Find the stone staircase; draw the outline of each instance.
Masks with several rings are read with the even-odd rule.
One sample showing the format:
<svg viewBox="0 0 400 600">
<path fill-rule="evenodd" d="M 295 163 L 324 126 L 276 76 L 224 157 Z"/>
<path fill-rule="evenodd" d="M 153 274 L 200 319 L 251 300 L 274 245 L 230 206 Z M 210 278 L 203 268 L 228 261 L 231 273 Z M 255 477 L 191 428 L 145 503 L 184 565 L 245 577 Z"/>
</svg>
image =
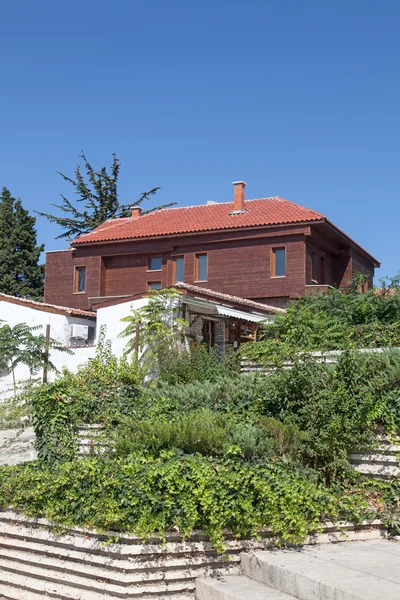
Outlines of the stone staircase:
<svg viewBox="0 0 400 600">
<path fill-rule="evenodd" d="M 349 461 L 357 471 L 368 477 L 384 480 L 390 480 L 400 475 L 400 468 L 399 464 L 400 454 L 400 438 L 391 439 L 385 436 L 378 435 L 379 445 L 376 449 L 354 452 L 349 455 Z"/>
<path fill-rule="evenodd" d="M 272 551 L 263 551 L 243 554 L 241 560 L 241 575 L 201 578 L 196 581 L 196 600 L 400 600 L 400 543 L 386 540 L 375 542 L 352 542 L 308 548 L 302 550 Z"/>
<path fill-rule="evenodd" d="M 218 555 L 202 531 L 195 532 L 188 540 L 183 540 L 179 533 L 167 533 L 165 545 L 157 538 L 146 541 L 133 536 L 123 535 L 116 539 L 116 532 L 104 535 L 75 528 L 61 534 L 44 519 L 34 520 L 14 511 L 2 511 L 0 515 L 0 598 L 11 600 L 38 600 L 45 597 L 61 600 L 103 600 L 130 599 L 194 600 L 196 579 L 212 576 L 219 578 L 205 581 L 221 581 L 225 577 L 239 576 L 242 552 L 255 552 L 273 546 L 275 542 L 267 530 L 260 532 L 259 540 L 238 540 L 226 533 L 225 542 L 229 556 Z M 381 522 L 364 523 L 356 531 L 351 524 L 326 524 L 325 533 L 310 537 L 308 543 L 345 539 L 379 539 L 383 534 Z"/>
</svg>

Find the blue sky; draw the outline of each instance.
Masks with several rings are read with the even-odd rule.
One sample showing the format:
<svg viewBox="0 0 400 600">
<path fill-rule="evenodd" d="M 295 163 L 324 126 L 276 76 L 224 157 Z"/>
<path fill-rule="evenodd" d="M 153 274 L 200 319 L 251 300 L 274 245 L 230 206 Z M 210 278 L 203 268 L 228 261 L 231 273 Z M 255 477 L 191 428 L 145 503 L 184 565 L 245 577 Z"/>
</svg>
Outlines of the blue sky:
<svg viewBox="0 0 400 600">
<path fill-rule="evenodd" d="M 26 208 L 46 211 L 50 202 L 58 202 L 60 191 L 71 196 L 72 191 L 54 171 L 72 175 L 82 149 L 97 168 L 110 162 L 114 151 L 122 163 L 120 184 L 121 202 L 137 199 L 140 192 L 160 184 L 157 203 L 199 204 L 208 200 L 225 201 L 232 199 L 232 180 L 247 180 L 247 198 L 279 195 L 322 212 L 383 262 L 377 277 L 396 274 L 399 269 L 400 49 L 400 3 L 396 0 L 199 0 L 71 0 L 67 2 L 21 0 L 1 3 L 0 70 L 1 93 L 0 98 L 0 183 L 22 199 Z M 57 227 L 41 219 L 38 223 L 39 238 L 49 251 L 65 247 Z"/>
</svg>

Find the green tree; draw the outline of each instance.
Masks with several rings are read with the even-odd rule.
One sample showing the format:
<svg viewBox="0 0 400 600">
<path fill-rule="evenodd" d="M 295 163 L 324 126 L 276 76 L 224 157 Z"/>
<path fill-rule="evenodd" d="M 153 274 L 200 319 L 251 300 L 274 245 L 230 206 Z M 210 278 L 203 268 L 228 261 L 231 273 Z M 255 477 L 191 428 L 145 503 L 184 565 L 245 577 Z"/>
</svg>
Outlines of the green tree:
<svg viewBox="0 0 400 600">
<path fill-rule="evenodd" d="M 73 354 L 71 350 L 61 345 L 55 340 L 51 338 L 47 341 L 45 335 L 35 333 L 42 326 L 30 326 L 25 323 L 19 323 L 12 327 L 7 324 L 0 325 L 0 369 L 7 371 L 13 375 L 14 390 L 16 391 L 15 369 L 21 364 L 27 366 L 31 377 L 38 373 L 38 371 L 46 365 L 49 370 L 57 370 L 49 358 L 49 352 L 51 349 Z"/>
<path fill-rule="evenodd" d="M 44 276 L 44 266 L 39 264 L 40 255 L 44 249 L 44 245 L 37 246 L 37 236 L 35 227 L 36 219 L 29 215 L 28 211 L 23 208 L 21 201 L 12 197 L 10 191 L 4 187 L 0 197 L 0 292 L 20 297 L 26 297 L 41 301 L 43 296 Z"/>
<path fill-rule="evenodd" d="M 128 325 L 121 333 L 119 337 L 129 338 L 126 347 L 126 353 L 134 352 L 137 347 L 144 353 L 144 363 L 151 373 L 159 372 L 160 366 L 169 361 L 171 354 L 181 347 L 185 337 L 185 329 L 189 325 L 180 315 L 182 311 L 182 294 L 174 288 L 158 291 L 154 290 L 149 292 L 150 298 L 146 305 L 136 310 L 132 309 L 131 314 L 120 320 Z"/>
<path fill-rule="evenodd" d="M 75 179 L 69 177 L 58 171 L 57 172 L 64 180 L 72 184 L 77 196 L 76 201 L 81 205 L 74 205 L 72 201 L 61 193 L 62 205 L 51 204 L 63 212 L 67 216 L 58 216 L 46 213 L 36 212 L 41 216 L 58 225 L 64 230 L 57 238 L 65 238 L 70 241 L 81 235 L 91 231 L 109 219 L 125 217 L 130 216 L 132 207 L 138 207 L 156 193 L 160 188 L 156 187 L 146 192 L 143 192 L 137 200 L 128 204 L 120 204 L 118 194 L 118 181 L 120 166 L 118 158 L 113 153 L 113 161 L 109 170 L 104 166 L 98 171 L 94 169 L 83 152 L 79 157 L 83 160 L 88 182 L 86 180 L 78 163 L 75 172 Z M 171 206 L 176 203 L 170 203 L 143 212 L 146 213 Z"/>
</svg>

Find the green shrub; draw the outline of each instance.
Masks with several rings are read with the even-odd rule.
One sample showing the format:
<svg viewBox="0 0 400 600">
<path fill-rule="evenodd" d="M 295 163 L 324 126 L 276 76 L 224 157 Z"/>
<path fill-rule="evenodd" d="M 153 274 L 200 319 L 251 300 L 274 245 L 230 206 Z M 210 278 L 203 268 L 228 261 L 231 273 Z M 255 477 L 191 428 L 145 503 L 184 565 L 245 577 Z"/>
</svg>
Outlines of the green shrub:
<svg viewBox="0 0 400 600">
<path fill-rule="evenodd" d="M 180 414 L 176 413 L 170 421 L 164 417 L 146 420 L 126 419 L 114 432 L 115 448 L 117 455 L 125 457 L 138 452 L 148 453 L 152 456 L 159 456 L 163 450 L 171 450 L 194 454 L 198 453 L 209 456 L 216 456 L 233 451 L 247 460 L 267 460 L 285 457 L 292 459 L 298 458 L 301 445 L 302 437 L 296 425 L 286 425 L 271 418 L 260 418 L 258 422 L 238 422 L 226 413 L 213 412 L 207 409 Z"/>
<path fill-rule="evenodd" d="M 322 521 L 343 519 L 358 522 L 368 515 L 365 494 L 343 489 L 337 495 L 314 481 L 307 471 L 296 469 L 278 461 L 273 464 L 248 464 L 237 458 L 218 459 L 194 455 L 179 455 L 169 452 L 157 458 L 147 458 L 141 454 L 131 455 L 127 462 L 121 459 L 103 460 L 89 458 L 48 468 L 35 463 L 0 468 L 0 508 L 13 507 L 35 517 L 43 516 L 52 521 L 67 526 L 90 527 L 105 531 L 121 531 L 149 537 L 159 532 L 160 537 L 173 526 L 187 537 L 196 527 L 204 530 L 218 550 L 222 550 L 223 532 L 225 527 L 237 535 L 248 536 L 261 527 L 269 527 L 281 542 L 302 542 L 309 531 L 319 529 Z"/>
<path fill-rule="evenodd" d="M 214 382 L 221 378 L 234 376 L 240 374 L 240 357 L 238 353 L 233 351 L 232 347 L 227 347 L 224 354 L 219 355 L 216 347 L 208 349 L 204 344 L 192 343 L 189 350 L 169 353 L 161 363 L 160 368 L 159 379 L 164 382 L 171 385 L 190 383 L 197 381 L 203 381 Z"/>
<path fill-rule="evenodd" d="M 185 412 L 205 408 L 219 412 L 249 416 L 256 414 L 263 409 L 264 401 L 269 385 L 268 379 L 259 375 L 251 375 L 247 376 L 239 375 L 231 377 L 221 377 L 212 382 L 208 381 L 197 381 L 186 384 L 169 385 L 162 383 L 156 386 L 143 390 L 142 397 L 135 413 L 137 418 L 144 414 L 151 416 L 159 414 L 170 414 L 176 412 Z"/>
<path fill-rule="evenodd" d="M 130 419 L 125 421 L 115 432 L 116 441 L 115 446 L 118 455 L 125 456 L 137 452 L 147 452 L 154 456 L 158 456 L 162 450 L 178 450 L 189 453 L 199 453 L 207 455 L 215 455 L 221 453 L 231 426 L 229 420 L 223 415 L 205 409 L 185 414 L 177 415 L 173 422 L 162 418 L 138 421 Z"/>
</svg>

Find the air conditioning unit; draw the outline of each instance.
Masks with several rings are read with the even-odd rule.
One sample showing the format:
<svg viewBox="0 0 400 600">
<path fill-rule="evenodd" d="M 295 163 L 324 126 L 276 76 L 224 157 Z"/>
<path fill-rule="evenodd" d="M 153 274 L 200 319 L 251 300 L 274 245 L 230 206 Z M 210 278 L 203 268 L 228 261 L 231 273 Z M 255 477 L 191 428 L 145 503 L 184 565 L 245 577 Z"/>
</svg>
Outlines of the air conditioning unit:
<svg viewBox="0 0 400 600">
<path fill-rule="evenodd" d="M 70 339 L 88 340 L 89 336 L 89 326 L 78 324 L 74 324 L 70 325 Z"/>
</svg>

